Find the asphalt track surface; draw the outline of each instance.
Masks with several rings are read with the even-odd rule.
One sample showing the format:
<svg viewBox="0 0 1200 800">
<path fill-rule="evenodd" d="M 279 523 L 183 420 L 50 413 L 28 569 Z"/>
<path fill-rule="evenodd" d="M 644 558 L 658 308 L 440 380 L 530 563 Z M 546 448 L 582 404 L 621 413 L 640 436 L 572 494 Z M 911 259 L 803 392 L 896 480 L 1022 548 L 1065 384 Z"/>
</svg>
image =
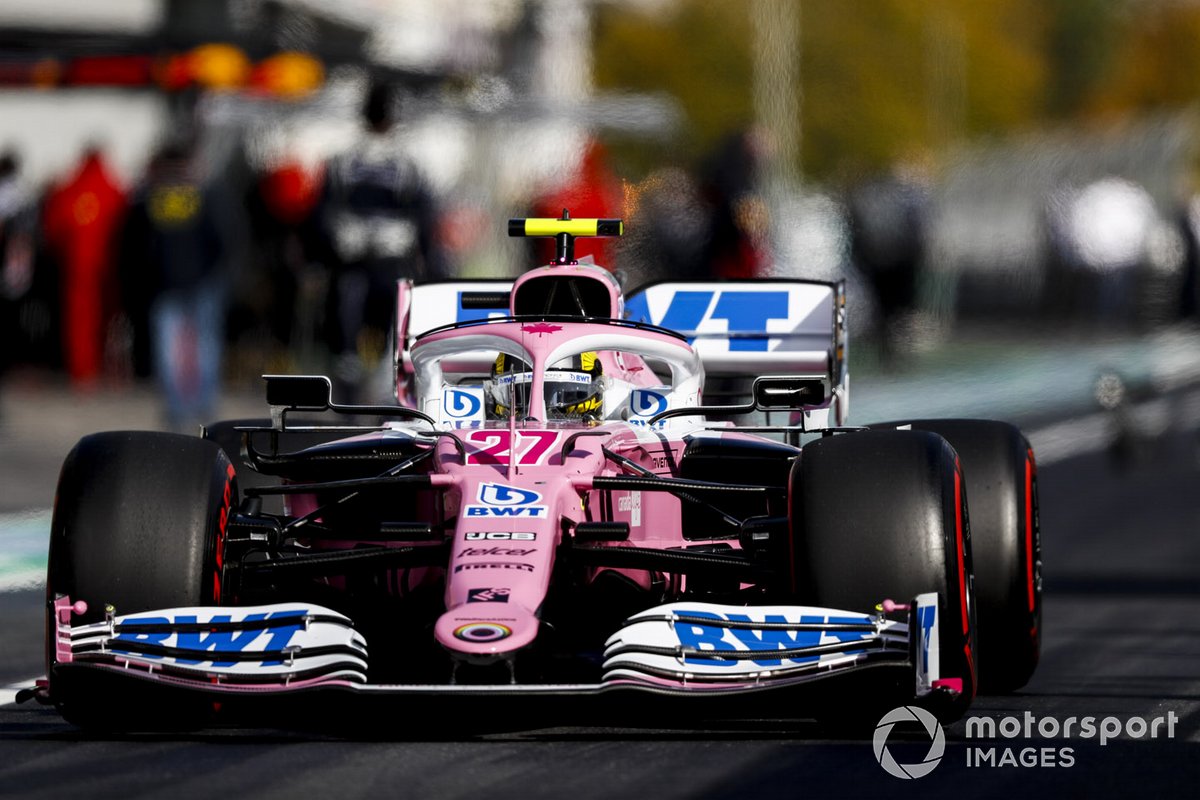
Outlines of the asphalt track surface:
<svg viewBox="0 0 1200 800">
<path fill-rule="evenodd" d="M 944 757 L 931 774 L 913 781 L 890 777 L 875 760 L 869 732 L 854 736 L 802 719 L 689 720 L 633 713 L 584 725 L 563 707 L 564 719 L 522 724 L 519 712 L 506 730 L 429 730 L 430 712 L 413 715 L 404 707 L 359 711 L 383 723 L 371 736 L 347 736 L 337 730 L 225 726 L 182 735 L 107 737 L 84 734 L 37 704 L 0 705 L 0 797 L 57 798 L 72 794 L 91 798 L 332 797 L 542 798 L 711 797 L 912 796 L 1193 797 L 1200 780 L 1200 433 L 1193 416 L 1140 442 L 1122 462 L 1095 448 L 1041 466 L 1040 482 L 1046 587 L 1042 662 L 1031 684 L 1014 696 L 977 698 L 969 716 L 1036 721 L 1032 737 L 968 739 L 965 721 L 947 727 Z M 0 592 L 0 688 L 41 673 L 41 592 Z M 1037 735 L 1036 720 L 1114 716 L 1123 725 L 1133 717 L 1169 719 L 1175 717 L 1170 739 L 1162 722 L 1156 739 L 1121 736 L 1102 746 L 1098 740 Z M 927 736 L 896 731 L 887 743 L 899 763 L 919 763 L 930 750 Z M 1059 766 L 967 766 L 976 748 L 994 749 L 993 761 L 1036 757 Z M 1063 440 L 1106 422 L 1094 419 L 1060 421 Z M 1195 392 L 1166 398 L 1169 404 L 1196 404 Z M 488 710 L 480 706 L 469 718 L 486 721 Z"/>
</svg>

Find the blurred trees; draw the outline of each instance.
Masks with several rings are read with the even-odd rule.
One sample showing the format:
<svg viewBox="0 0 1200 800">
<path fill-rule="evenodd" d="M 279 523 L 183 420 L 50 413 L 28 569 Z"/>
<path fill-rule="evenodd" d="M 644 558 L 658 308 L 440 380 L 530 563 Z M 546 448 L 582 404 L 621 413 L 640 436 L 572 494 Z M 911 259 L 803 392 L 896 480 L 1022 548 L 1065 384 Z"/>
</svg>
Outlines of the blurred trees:
<svg viewBox="0 0 1200 800">
<path fill-rule="evenodd" d="M 908 158 L 928 158 L 957 143 L 1062 125 L 1083 125 L 1185 107 L 1200 98 L 1200 2 L 1179 0 L 860 0 L 794 0 L 800 29 L 801 167 L 806 176 L 840 183 Z M 666 0 L 646 6 L 601 3 L 596 10 L 594 72 L 599 89 L 666 92 L 676 96 L 687 114 L 686 128 L 660 152 L 616 142 L 614 150 L 623 168 L 636 174 L 667 159 L 693 163 L 727 132 L 752 123 L 753 40 L 747 5 L 755 0 Z"/>
</svg>

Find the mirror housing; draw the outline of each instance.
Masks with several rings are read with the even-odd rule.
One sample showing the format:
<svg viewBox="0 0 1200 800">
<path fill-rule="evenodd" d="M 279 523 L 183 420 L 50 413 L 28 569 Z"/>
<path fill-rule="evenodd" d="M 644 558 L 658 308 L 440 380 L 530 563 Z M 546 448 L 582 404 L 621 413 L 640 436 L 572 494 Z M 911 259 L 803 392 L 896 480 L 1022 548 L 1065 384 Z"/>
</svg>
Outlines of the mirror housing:
<svg viewBox="0 0 1200 800">
<path fill-rule="evenodd" d="M 755 379 L 752 391 L 756 409 L 765 411 L 780 410 L 800 410 L 804 408 L 821 405 L 828 398 L 825 376 L 766 376 Z"/>
<path fill-rule="evenodd" d="M 287 375 L 264 375 L 267 402 L 269 406 L 308 411 L 325 411 L 332 406 L 332 386 L 328 377 L 322 376 Z"/>
</svg>

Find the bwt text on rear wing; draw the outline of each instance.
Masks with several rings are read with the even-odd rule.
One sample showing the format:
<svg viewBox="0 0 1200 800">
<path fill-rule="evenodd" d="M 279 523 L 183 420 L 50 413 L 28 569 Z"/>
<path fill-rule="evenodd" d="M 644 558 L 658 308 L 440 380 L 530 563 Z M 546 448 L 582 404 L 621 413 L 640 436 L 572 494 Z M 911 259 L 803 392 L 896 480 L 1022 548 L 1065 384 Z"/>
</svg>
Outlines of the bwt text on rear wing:
<svg viewBox="0 0 1200 800">
<path fill-rule="evenodd" d="M 825 374 L 832 390 L 823 407 L 829 411 L 830 423 L 843 425 L 848 409 L 847 345 L 844 284 L 840 283 L 786 279 L 709 282 L 659 282 L 642 287 L 625 297 L 625 319 L 667 328 L 685 336 L 701 357 L 707 376 L 722 378 L 750 377 L 765 374 Z M 444 325 L 508 315 L 511 280 L 480 280 L 415 285 L 410 281 L 399 281 L 397 300 L 396 364 L 402 371 L 410 344 L 422 333 Z"/>
</svg>

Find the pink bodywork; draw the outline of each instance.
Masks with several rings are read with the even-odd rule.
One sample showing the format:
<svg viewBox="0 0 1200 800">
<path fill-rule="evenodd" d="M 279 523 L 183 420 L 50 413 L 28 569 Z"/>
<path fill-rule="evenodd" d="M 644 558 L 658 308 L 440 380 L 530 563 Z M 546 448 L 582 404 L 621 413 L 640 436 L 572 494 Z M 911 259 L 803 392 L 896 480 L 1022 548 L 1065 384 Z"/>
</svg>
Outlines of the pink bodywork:
<svg viewBox="0 0 1200 800">
<path fill-rule="evenodd" d="M 591 323 L 551 322 L 500 322 L 437 332 L 421 339 L 412 354 L 419 365 L 424 353 L 478 348 L 501 339 L 512 343 L 531 359 L 534 376 L 528 420 L 455 432 L 466 452 L 465 463 L 453 441 L 443 436 L 437 446 L 434 482 L 446 487 L 446 517 L 458 516 L 446 578 L 445 611 L 435 626 L 435 639 L 450 651 L 469 658 L 492 658 L 521 649 L 536 639 L 539 623 L 537 614 L 548 589 L 565 523 L 600 520 L 606 512 L 590 493 L 592 476 L 622 474 L 601 452 L 604 447 L 661 474 L 669 474 L 666 463 L 677 463 L 684 444 L 680 437 L 652 436 L 618 419 L 591 425 L 581 422 L 547 422 L 541 381 L 546 367 L 568 351 L 597 350 L 607 375 L 637 386 L 655 386 L 659 380 L 635 351 L 671 357 L 692 368 L 685 381 L 698 387 L 704 378 L 698 361 L 687 343 L 663 333 Z M 630 523 L 630 544 L 655 548 L 681 543 L 679 500 L 665 493 L 613 492 L 611 520 Z M 562 455 L 569 439 L 579 432 L 566 456 Z"/>
</svg>

